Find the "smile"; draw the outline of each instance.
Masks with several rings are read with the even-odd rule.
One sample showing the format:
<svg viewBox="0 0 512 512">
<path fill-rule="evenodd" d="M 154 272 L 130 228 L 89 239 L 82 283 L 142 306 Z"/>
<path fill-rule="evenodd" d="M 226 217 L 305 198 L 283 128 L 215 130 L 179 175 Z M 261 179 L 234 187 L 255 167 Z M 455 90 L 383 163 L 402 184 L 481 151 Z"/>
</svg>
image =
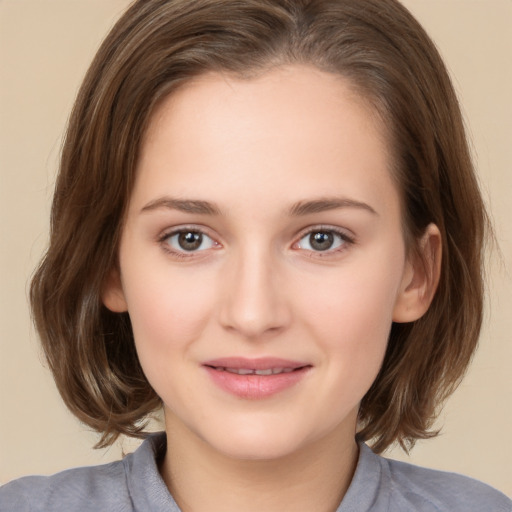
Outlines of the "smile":
<svg viewBox="0 0 512 512">
<path fill-rule="evenodd" d="M 313 366 L 307 363 L 275 358 L 268 358 L 252 359 L 232 357 L 208 361 L 202 364 L 212 381 L 220 390 L 238 398 L 248 400 L 260 400 L 269 398 L 293 387 L 304 380 Z"/>
<path fill-rule="evenodd" d="M 218 371 L 224 371 L 240 375 L 257 375 L 264 376 L 273 375 L 292 372 L 296 370 L 296 368 L 276 368 L 260 369 L 238 368 L 228 368 L 219 366 L 214 369 Z"/>
</svg>

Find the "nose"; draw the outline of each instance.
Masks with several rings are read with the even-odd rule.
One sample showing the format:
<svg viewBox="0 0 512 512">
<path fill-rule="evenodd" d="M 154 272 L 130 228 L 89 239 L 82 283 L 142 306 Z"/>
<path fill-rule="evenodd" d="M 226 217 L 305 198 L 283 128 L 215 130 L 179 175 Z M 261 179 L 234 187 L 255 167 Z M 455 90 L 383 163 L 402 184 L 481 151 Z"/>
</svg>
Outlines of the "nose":
<svg viewBox="0 0 512 512">
<path fill-rule="evenodd" d="M 290 322 L 291 314 L 280 266 L 271 255 L 253 250 L 239 255 L 235 261 L 231 261 L 222 278 L 223 298 L 220 313 L 220 322 L 225 329 L 236 333 L 246 339 L 255 340 L 262 339 L 282 331 Z"/>
</svg>

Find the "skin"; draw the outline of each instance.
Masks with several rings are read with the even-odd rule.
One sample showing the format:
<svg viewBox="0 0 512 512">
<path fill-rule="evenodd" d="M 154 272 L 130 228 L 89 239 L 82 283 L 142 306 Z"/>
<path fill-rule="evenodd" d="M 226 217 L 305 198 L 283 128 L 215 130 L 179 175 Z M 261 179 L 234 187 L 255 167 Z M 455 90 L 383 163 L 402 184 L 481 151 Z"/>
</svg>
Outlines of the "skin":
<svg viewBox="0 0 512 512">
<path fill-rule="evenodd" d="M 431 224 L 419 244 L 427 262 L 426 268 L 406 250 L 402 229 L 400 196 L 389 170 L 392 164 L 385 132 L 370 108 L 345 79 L 307 67 L 293 66 L 269 71 L 252 80 L 241 80 L 217 74 L 201 76 L 166 99 L 155 113 L 146 134 L 119 250 L 120 273 L 113 271 L 104 295 L 104 304 L 114 311 L 129 311 L 139 357 L 148 380 L 163 400 L 169 448 L 160 472 L 182 511 L 277 510 L 334 511 L 350 484 L 359 451 L 354 439 L 359 403 L 377 375 L 383 359 L 392 321 L 413 321 L 426 312 L 437 284 L 441 248 L 438 229 Z M 296 384 L 263 399 L 244 399 L 215 386 L 203 363 L 212 359 L 234 356 L 247 358 L 276 357 L 307 363 L 309 369 Z M 179 245 L 179 232 L 204 232 L 199 249 L 186 251 Z M 332 236 L 333 246 L 323 251 L 311 245 L 310 232 Z"/>
</svg>

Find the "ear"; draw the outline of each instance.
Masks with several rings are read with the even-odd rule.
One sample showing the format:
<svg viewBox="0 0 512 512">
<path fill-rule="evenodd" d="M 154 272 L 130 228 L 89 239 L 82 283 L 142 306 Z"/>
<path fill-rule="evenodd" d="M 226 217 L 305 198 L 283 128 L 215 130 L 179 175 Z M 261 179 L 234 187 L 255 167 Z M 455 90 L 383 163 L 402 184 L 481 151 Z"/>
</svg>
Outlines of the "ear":
<svg viewBox="0 0 512 512">
<path fill-rule="evenodd" d="M 120 273 L 117 267 L 114 267 L 109 273 L 105 282 L 102 294 L 102 302 L 107 308 L 113 312 L 120 313 L 128 311 L 127 305 L 121 281 Z"/>
<path fill-rule="evenodd" d="M 441 271 L 442 243 L 440 231 L 435 224 L 429 224 L 417 245 L 417 249 L 411 251 L 406 266 L 400 289 L 393 312 L 393 321 L 401 323 L 415 321 L 425 314 L 431 303 L 438 286 Z"/>
</svg>

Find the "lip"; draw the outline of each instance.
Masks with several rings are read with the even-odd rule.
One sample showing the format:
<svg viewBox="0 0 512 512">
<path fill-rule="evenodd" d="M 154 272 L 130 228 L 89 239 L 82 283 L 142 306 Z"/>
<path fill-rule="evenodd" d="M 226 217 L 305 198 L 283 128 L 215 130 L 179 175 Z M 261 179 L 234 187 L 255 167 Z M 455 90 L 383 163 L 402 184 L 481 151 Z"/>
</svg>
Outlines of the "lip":
<svg viewBox="0 0 512 512">
<path fill-rule="evenodd" d="M 214 383 L 224 391 L 237 397 L 252 400 L 259 400 L 268 398 L 297 384 L 303 379 L 312 367 L 309 363 L 278 358 L 268 357 L 254 359 L 239 357 L 230 357 L 211 360 L 204 362 L 203 366 Z M 245 374 L 235 373 L 238 371 L 254 372 Z M 270 372 L 267 374 L 256 374 L 255 372 Z"/>
</svg>

